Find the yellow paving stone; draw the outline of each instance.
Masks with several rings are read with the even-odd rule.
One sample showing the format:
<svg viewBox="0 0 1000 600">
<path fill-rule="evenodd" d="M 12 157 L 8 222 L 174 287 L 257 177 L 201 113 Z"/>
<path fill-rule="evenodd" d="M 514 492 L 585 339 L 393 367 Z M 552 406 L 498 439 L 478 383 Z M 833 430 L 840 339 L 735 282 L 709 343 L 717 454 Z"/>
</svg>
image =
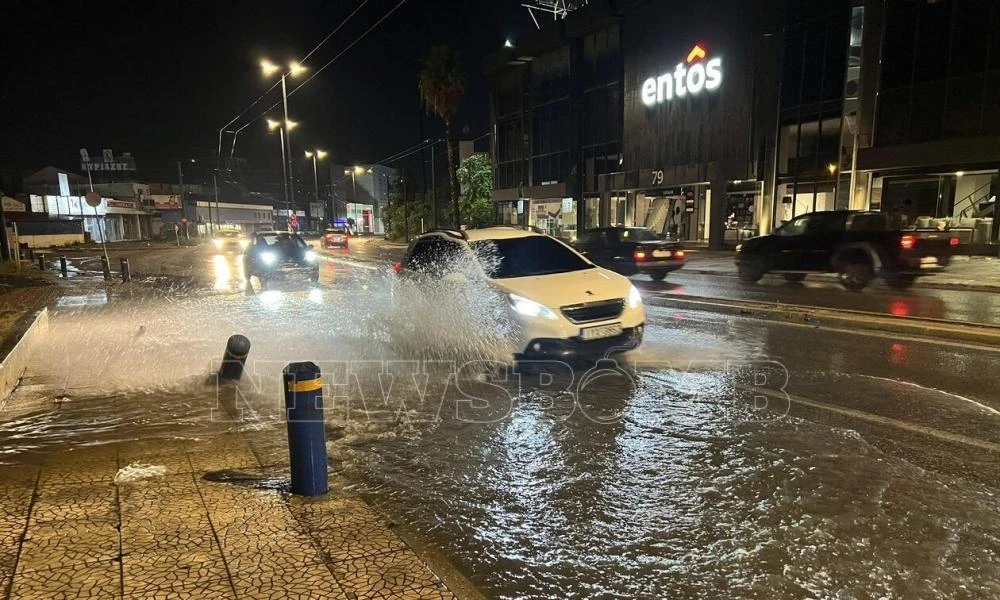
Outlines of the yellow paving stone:
<svg viewBox="0 0 1000 600">
<path fill-rule="evenodd" d="M 97 524 L 80 519 L 59 521 L 29 528 L 23 542 L 17 566 L 18 574 L 34 570 L 53 569 L 59 567 L 73 568 L 81 564 L 87 564 L 117 558 L 119 554 L 119 533 L 115 525 Z"/>
<path fill-rule="evenodd" d="M 287 599 L 306 600 L 333 600 L 349 598 L 327 566 L 320 564 L 316 564 L 286 570 L 267 568 L 231 570 L 233 584 L 240 598 L 251 600 L 283 600 Z"/>
<path fill-rule="evenodd" d="M 187 553 L 162 553 L 131 555 L 125 556 L 122 563 L 124 592 L 126 596 L 169 591 L 175 592 L 194 589 L 217 590 L 232 593 L 228 572 L 220 552 L 189 552 Z"/>
<path fill-rule="evenodd" d="M 116 493 L 115 487 L 108 483 L 84 483 L 80 484 L 54 485 L 44 486 L 40 489 L 31 511 L 31 527 L 69 519 L 85 520 L 98 524 L 117 524 Z"/>
<path fill-rule="evenodd" d="M 233 600 L 238 599 L 229 582 L 225 581 L 187 587 L 159 590 L 148 590 L 134 594 L 125 594 L 125 600 Z"/>
<path fill-rule="evenodd" d="M 449 599 L 454 597 L 417 556 L 409 550 L 404 550 L 336 563 L 331 567 L 345 591 L 361 599 L 375 598 L 382 599 L 410 598 Z"/>
<path fill-rule="evenodd" d="M 385 553 L 404 550 L 408 547 L 391 531 L 381 524 L 363 524 L 315 530 L 312 536 L 328 558 L 333 561 L 345 561 Z"/>
<path fill-rule="evenodd" d="M 193 468 L 187 454 L 183 452 L 164 453 L 151 452 L 151 453 L 123 455 L 119 457 L 119 467 L 123 468 L 129 465 L 140 465 L 161 466 L 165 468 L 167 475 L 192 473 Z M 153 481 L 159 479 L 159 477 L 152 477 L 148 480 Z"/>
<path fill-rule="evenodd" d="M 19 573 L 14 579 L 9 600 L 75 600 L 79 598 L 94 598 L 104 600 L 111 600 L 121 598 L 121 587 L 120 566 L 117 560 L 106 560 L 93 563 L 68 565 L 55 568 Z"/>
<path fill-rule="evenodd" d="M 41 486 L 87 483 L 113 482 L 118 470 L 117 457 L 113 455 L 100 458 L 89 458 L 85 460 L 78 459 L 68 453 L 51 457 L 42 467 L 40 481 Z"/>
</svg>

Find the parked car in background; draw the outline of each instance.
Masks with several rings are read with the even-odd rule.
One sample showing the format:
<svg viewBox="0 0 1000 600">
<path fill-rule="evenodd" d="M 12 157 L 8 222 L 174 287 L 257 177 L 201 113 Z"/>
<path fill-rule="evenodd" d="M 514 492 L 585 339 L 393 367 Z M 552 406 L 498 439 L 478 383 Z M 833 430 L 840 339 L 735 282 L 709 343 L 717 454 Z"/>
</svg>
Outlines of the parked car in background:
<svg viewBox="0 0 1000 600">
<path fill-rule="evenodd" d="M 792 282 L 802 281 L 810 273 L 838 272 L 842 285 L 851 290 L 861 290 L 878 276 L 883 277 L 888 285 L 899 288 L 909 287 L 918 277 L 941 271 L 949 264 L 953 246 L 957 246 L 959 240 L 944 231 L 937 235 L 921 236 L 891 228 L 887 213 L 842 210 L 814 212 L 796 217 L 775 230 L 773 234 L 752 238 L 737 246 L 736 262 L 740 279 L 746 282 L 756 282 L 768 273 L 779 273 Z"/>
<path fill-rule="evenodd" d="M 666 240 L 658 236 L 650 229 L 635 227 L 608 227 L 588 230 L 578 236 L 574 247 L 595 264 L 626 276 L 641 274 L 648 275 L 654 280 L 663 280 L 669 272 L 682 268 L 685 262 L 685 252 L 679 242 Z"/>
</svg>

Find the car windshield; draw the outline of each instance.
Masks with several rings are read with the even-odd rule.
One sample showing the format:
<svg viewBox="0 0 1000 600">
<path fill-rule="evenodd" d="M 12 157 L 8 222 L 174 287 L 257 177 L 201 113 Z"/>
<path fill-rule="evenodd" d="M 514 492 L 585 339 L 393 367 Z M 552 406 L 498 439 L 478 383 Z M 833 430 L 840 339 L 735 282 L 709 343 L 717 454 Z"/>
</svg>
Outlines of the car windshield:
<svg viewBox="0 0 1000 600">
<path fill-rule="evenodd" d="M 277 233 L 275 234 L 267 234 L 259 236 L 259 242 L 268 247 L 277 250 L 287 251 L 288 250 L 299 249 L 307 247 L 306 242 L 299 236 L 286 233 Z"/>
<path fill-rule="evenodd" d="M 635 241 L 639 242 L 654 241 L 658 241 L 661 239 L 652 231 L 645 228 L 625 228 L 620 231 L 620 236 L 623 241 Z"/>
<path fill-rule="evenodd" d="M 563 244 L 547 236 L 538 235 L 522 237 L 475 241 L 470 244 L 477 258 L 490 278 L 500 279 L 543 275 L 569 272 L 592 268 L 593 266 Z"/>
</svg>

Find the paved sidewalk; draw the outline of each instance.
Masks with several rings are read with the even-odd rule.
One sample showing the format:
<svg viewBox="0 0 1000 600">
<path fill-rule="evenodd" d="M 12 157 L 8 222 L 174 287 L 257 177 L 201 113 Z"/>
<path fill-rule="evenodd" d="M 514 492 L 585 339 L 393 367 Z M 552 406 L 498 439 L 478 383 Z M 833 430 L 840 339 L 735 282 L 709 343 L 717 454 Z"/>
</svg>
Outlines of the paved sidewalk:
<svg viewBox="0 0 1000 600">
<path fill-rule="evenodd" d="M 336 491 L 317 499 L 296 498 L 282 491 L 288 464 L 262 466 L 250 438 L 214 423 L 201 441 L 160 438 L 142 442 L 74 442 L 0 458 L 0 595 L 1 599 L 102 598 L 324 598 L 454 598 L 442 582 L 360 497 Z M 53 402 L 53 390 L 31 375 L 0 410 L 0 423 L 58 429 L 60 406 Z M 343 489 L 343 481 L 331 481 L 331 490 Z M 21 443 L 30 445 L 36 434 L 29 434 Z"/>
<path fill-rule="evenodd" d="M 920 278 L 916 282 L 916 286 L 938 287 L 952 289 L 979 289 L 1000 291 L 1000 259 L 980 256 L 955 256 L 946 270 L 933 276 Z M 687 253 L 687 261 L 681 273 L 694 273 L 735 277 L 737 272 L 733 252 L 690 249 Z M 837 280 L 836 274 L 822 274 L 816 276 Z"/>
</svg>

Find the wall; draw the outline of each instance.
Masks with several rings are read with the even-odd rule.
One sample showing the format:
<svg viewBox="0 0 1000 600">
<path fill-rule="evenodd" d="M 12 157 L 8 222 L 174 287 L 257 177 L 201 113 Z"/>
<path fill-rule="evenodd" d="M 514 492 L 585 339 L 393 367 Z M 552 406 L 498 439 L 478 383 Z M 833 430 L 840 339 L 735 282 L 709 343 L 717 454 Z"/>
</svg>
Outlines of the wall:
<svg viewBox="0 0 1000 600">
<path fill-rule="evenodd" d="M 18 239 L 20 243 L 26 243 L 31 249 L 65 246 L 77 243 L 84 243 L 84 236 L 81 232 L 80 234 L 52 234 L 30 235 L 20 235 Z"/>
<path fill-rule="evenodd" d="M 47 309 L 42 309 L 14 347 L 3 359 L 0 369 L 0 411 L 4 406 L 8 397 L 21 378 L 31 354 L 38 342 L 40 336 L 45 335 L 49 327 L 49 317 Z"/>
<path fill-rule="evenodd" d="M 737 165 L 728 178 L 749 178 L 749 164 L 753 157 L 751 123 L 754 110 L 754 79 L 759 43 L 757 1 L 714 1 L 667 7 L 666 3 L 647 3 L 627 13 L 623 28 L 624 66 L 624 167 L 629 171 L 638 171 L 636 185 L 650 188 L 651 182 L 646 175 L 653 170 L 667 170 L 688 165 L 700 165 L 699 173 L 678 173 L 677 177 L 684 180 L 662 181 L 664 185 L 691 183 L 709 178 L 708 166 L 711 162 Z M 697 95 L 686 95 L 648 106 L 642 100 L 643 83 L 648 78 L 674 72 L 676 64 L 689 66 L 685 59 L 696 44 L 703 47 L 707 55 L 701 62 L 721 57 L 722 82 L 716 91 L 704 89 Z"/>
</svg>

